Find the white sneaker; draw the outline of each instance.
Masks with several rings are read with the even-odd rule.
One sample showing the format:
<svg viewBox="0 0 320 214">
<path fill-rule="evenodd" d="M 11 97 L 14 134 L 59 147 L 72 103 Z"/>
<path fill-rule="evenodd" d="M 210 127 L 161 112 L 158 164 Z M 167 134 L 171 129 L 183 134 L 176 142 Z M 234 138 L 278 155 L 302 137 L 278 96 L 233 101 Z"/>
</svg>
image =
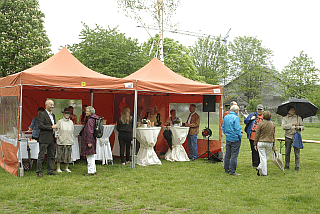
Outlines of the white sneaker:
<svg viewBox="0 0 320 214">
<path fill-rule="evenodd" d="M 125 166 L 125 163 L 121 163 L 122 166 Z"/>
<path fill-rule="evenodd" d="M 63 170 L 70 173 L 72 171 L 68 169 Z"/>
<path fill-rule="evenodd" d="M 55 170 L 59 173 L 63 172 L 60 170 L 62 169 L 60 169 Z"/>
</svg>

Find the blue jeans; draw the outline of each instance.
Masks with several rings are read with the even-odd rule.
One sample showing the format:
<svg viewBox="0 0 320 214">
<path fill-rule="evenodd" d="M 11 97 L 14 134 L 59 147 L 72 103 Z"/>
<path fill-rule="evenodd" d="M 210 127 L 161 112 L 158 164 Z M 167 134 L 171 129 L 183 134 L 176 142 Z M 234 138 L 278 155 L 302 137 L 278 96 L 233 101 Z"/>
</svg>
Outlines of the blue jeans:
<svg viewBox="0 0 320 214">
<path fill-rule="evenodd" d="M 226 152 L 224 160 L 224 165 L 225 173 L 227 173 L 232 174 L 236 172 L 237 160 L 241 143 L 241 140 L 234 142 L 226 141 Z"/>
<path fill-rule="evenodd" d="M 197 135 L 188 135 L 187 138 L 187 142 L 189 149 L 189 157 L 190 159 L 194 159 L 197 158 Z"/>
</svg>

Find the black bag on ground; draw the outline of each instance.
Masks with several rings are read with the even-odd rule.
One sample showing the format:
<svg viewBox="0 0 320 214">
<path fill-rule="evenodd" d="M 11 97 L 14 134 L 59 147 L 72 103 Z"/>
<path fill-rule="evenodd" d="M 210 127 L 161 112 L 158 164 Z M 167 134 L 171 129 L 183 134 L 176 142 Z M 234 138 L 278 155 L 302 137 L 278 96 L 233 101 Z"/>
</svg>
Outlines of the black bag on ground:
<svg viewBox="0 0 320 214">
<path fill-rule="evenodd" d="M 104 130 L 103 124 L 103 120 L 104 118 L 102 117 L 98 117 L 100 118 L 95 120 L 94 134 L 93 134 L 95 138 L 101 138 L 103 135 L 103 128 Z"/>
<path fill-rule="evenodd" d="M 166 140 L 168 144 L 170 149 L 172 150 L 172 134 L 171 130 L 167 129 L 165 131 L 164 129 L 163 135 Z"/>
</svg>

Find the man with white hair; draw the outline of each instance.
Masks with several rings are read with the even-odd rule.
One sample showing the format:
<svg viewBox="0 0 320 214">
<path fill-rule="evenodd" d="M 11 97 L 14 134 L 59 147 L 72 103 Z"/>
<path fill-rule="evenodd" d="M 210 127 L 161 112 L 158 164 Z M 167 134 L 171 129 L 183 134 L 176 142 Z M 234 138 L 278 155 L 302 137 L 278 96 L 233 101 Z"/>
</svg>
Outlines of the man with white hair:
<svg viewBox="0 0 320 214">
<path fill-rule="evenodd" d="M 240 175 L 242 175 L 236 172 L 237 160 L 241 143 L 242 133 L 241 129 L 239 115 L 238 117 L 239 112 L 239 108 L 237 105 L 233 105 L 230 109 L 230 111 L 228 115 L 224 118 L 222 128 L 223 132 L 226 136 L 226 152 L 224 160 L 224 165 L 225 173 L 236 176 Z"/>
<path fill-rule="evenodd" d="M 47 153 L 47 174 L 50 175 L 56 175 L 54 171 L 54 166 L 55 162 L 54 158 L 55 152 L 55 145 L 56 143 L 54 135 L 54 130 L 57 126 L 55 119 L 55 115 L 52 113 L 53 107 L 54 109 L 54 104 L 53 100 L 48 99 L 45 103 L 45 111 L 39 113 L 38 120 L 38 126 L 40 130 L 39 139 L 39 145 L 40 149 L 38 157 L 37 166 L 37 170 L 36 172 L 38 177 L 43 177 L 42 165 L 45 158 L 45 154 Z"/>
<path fill-rule="evenodd" d="M 233 101 L 230 103 L 230 109 L 223 114 L 223 120 L 227 114 L 228 115 L 232 106 L 236 105 L 237 106 L 238 105 L 237 102 Z"/>
</svg>

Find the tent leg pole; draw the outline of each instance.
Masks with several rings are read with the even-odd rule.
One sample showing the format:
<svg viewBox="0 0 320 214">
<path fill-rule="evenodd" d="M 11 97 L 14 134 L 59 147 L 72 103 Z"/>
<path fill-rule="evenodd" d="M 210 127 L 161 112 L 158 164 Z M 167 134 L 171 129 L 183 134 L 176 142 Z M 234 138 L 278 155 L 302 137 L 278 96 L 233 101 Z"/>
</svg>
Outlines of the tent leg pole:
<svg viewBox="0 0 320 214">
<path fill-rule="evenodd" d="M 130 166 L 130 168 L 134 169 L 135 168 L 136 160 L 136 135 L 137 119 L 137 90 L 135 90 L 134 97 L 134 106 L 133 123 L 133 136 L 132 153 L 132 160 Z"/>
</svg>

